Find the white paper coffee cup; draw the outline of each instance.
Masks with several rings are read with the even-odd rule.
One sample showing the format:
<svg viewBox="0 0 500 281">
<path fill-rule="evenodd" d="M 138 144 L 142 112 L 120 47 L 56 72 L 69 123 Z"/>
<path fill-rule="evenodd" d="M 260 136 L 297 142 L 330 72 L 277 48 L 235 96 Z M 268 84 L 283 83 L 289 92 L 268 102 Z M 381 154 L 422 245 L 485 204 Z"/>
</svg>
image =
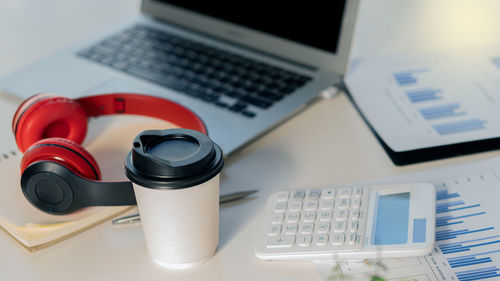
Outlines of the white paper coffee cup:
<svg viewBox="0 0 500 281">
<path fill-rule="evenodd" d="M 171 268 L 186 268 L 198 265 L 204 262 L 214 255 L 218 242 L 219 216 L 219 175 L 223 165 L 222 153 L 219 147 L 205 135 L 195 131 L 183 129 L 173 129 L 158 131 L 145 131 L 137 136 L 134 141 L 134 147 L 127 157 L 126 166 L 126 174 L 132 182 L 140 214 L 147 247 L 150 254 L 155 261 L 164 266 Z"/>
</svg>

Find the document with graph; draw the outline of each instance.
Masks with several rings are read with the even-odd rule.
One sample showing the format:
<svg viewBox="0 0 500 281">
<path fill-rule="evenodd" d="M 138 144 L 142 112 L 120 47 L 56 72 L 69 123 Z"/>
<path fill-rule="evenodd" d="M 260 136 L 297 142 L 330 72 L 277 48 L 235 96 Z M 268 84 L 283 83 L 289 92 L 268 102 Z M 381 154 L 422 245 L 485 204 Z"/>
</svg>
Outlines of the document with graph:
<svg viewBox="0 0 500 281">
<path fill-rule="evenodd" d="M 477 141 L 500 138 L 500 49 L 496 50 L 474 50 L 474 52 L 454 52 L 413 56 L 396 56 L 375 58 L 357 61 L 345 80 L 353 100 L 369 124 L 385 144 L 396 153 Z M 479 147 L 468 148 L 469 152 L 483 148 Z"/>
<path fill-rule="evenodd" d="M 350 263 L 340 264 L 339 270 L 349 277 L 345 280 L 366 280 L 375 274 L 390 280 L 442 281 L 447 280 L 467 281 L 478 280 L 500 280 L 500 157 L 469 164 L 395 177 L 375 182 L 432 182 L 437 188 L 436 217 L 436 242 L 433 251 L 428 255 L 423 257 L 388 259 L 356 263 Z M 330 263 L 316 263 L 322 280 L 331 280 L 333 276 L 339 276 L 339 272 L 333 272 L 334 264 Z"/>
</svg>

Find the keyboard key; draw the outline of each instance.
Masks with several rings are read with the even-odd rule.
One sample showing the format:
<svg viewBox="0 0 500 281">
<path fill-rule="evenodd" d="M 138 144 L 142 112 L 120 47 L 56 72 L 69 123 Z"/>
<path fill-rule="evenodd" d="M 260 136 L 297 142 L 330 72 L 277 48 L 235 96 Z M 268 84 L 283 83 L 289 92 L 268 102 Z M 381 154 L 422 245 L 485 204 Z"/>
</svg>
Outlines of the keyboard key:
<svg viewBox="0 0 500 281">
<path fill-rule="evenodd" d="M 266 109 L 272 105 L 272 101 L 268 100 L 269 99 L 262 98 L 255 96 L 250 95 L 247 95 L 240 97 L 240 100 L 261 108 Z"/>
<path fill-rule="evenodd" d="M 298 190 L 294 192 L 293 195 L 293 199 L 304 199 L 305 195 L 305 191 L 303 190 Z"/>
<path fill-rule="evenodd" d="M 269 228 L 268 235 L 271 236 L 275 236 L 280 234 L 281 232 L 281 226 L 282 228 L 281 224 L 272 224 L 274 225 L 270 225 Z"/>
<path fill-rule="evenodd" d="M 358 240 L 358 236 L 357 232 L 350 232 L 347 236 L 346 241 L 347 239 L 347 243 L 351 245 L 356 244 Z"/>
<path fill-rule="evenodd" d="M 243 115 L 247 117 L 252 118 L 256 116 L 256 113 L 249 111 L 245 110 L 241 112 L 242 114 Z"/>
<path fill-rule="evenodd" d="M 335 204 L 333 203 L 336 201 L 332 200 L 321 200 L 319 204 L 319 209 L 324 210 L 332 210 Z"/>
<path fill-rule="evenodd" d="M 361 204 L 361 200 L 360 198 L 356 198 L 352 200 L 351 205 L 352 208 L 360 208 Z"/>
<path fill-rule="evenodd" d="M 230 107 L 229 106 L 229 110 L 237 112 L 239 112 L 243 110 L 247 107 L 247 105 L 243 103 L 238 102 L 234 104 Z"/>
<path fill-rule="evenodd" d="M 339 221 L 346 220 L 348 216 L 348 210 L 344 209 L 340 209 L 335 212 L 335 220 Z"/>
<path fill-rule="evenodd" d="M 322 223 L 318 223 L 316 227 L 316 232 L 319 233 L 328 233 L 330 231 L 331 223 L 329 222 L 320 222 Z"/>
<path fill-rule="evenodd" d="M 294 200 L 292 201 L 290 201 L 288 207 L 288 211 L 295 212 L 297 212 L 301 210 L 302 208 L 302 201 Z"/>
<path fill-rule="evenodd" d="M 333 199 L 335 197 L 336 191 L 335 189 L 329 188 L 327 189 L 323 189 L 321 196 L 322 199 Z"/>
<path fill-rule="evenodd" d="M 286 216 L 286 221 L 289 223 L 295 223 L 299 222 L 300 218 L 300 213 L 296 212 L 292 212 L 294 213 L 288 213 Z"/>
<path fill-rule="evenodd" d="M 277 213 L 272 215 L 271 222 L 274 224 L 281 224 L 283 222 L 284 218 L 285 215 L 282 213 Z"/>
<path fill-rule="evenodd" d="M 337 199 L 337 207 L 340 209 L 345 209 L 349 207 L 350 205 L 350 199 L 346 198 L 340 198 L 342 199 Z"/>
<path fill-rule="evenodd" d="M 345 221 L 337 221 L 339 222 L 335 222 L 333 227 L 333 231 L 336 232 L 345 232 L 347 225 Z"/>
<path fill-rule="evenodd" d="M 357 231 L 358 229 L 358 225 L 359 225 L 358 221 L 350 221 L 349 226 L 349 230 L 352 231 Z"/>
<path fill-rule="evenodd" d="M 288 200 L 289 196 L 289 192 L 287 191 L 282 191 L 277 194 L 277 200 L 280 201 L 284 201 Z"/>
<path fill-rule="evenodd" d="M 298 229 L 298 225 L 296 224 L 285 224 L 283 227 L 283 233 L 287 235 L 293 235 L 297 233 Z"/>
<path fill-rule="evenodd" d="M 358 209 L 353 209 L 352 211 L 351 209 L 350 215 L 350 219 L 353 220 L 358 220 L 360 215 L 360 210 Z"/>
<path fill-rule="evenodd" d="M 302 223 L 299 228 L 300 233 L 305 234 L 311 234 L 313 232 L 314 228 L 314 224 L 312 223 Z"/>
<path fill-rule="evenodd" d="M 295 236 L 279 236 L 277 237 L 269 237 L 267 240 L 266 247 L 269 248 L 287 248 L 292 247 L 295 241 Z"/>
<path fill-rule="evenodd" d="M 338 192 L 337 197 L 344 198 L 350 197 L 351 195 L 351 188 L 349 187 L 343 187 L 345 188 L 340 188 Z"/>
<path fill-rule="evenodd" d="M 287 206 L 287 202 L 279 202 L 274 205 L 274 211 L 277 212 L 283 212 L 285 211 Z"/>
<path fill-rule="evenodd" d="M 312 235 L 300 235 L 298 236 L 297 237 L 297 241 L 298 245 L 302 247 L 306 247 L 310 245 L 312 240 Z"/>
<path fill-rule="evenodd" d="M 216 105 L 220 107 L 225 108 L 229 106 L 228 103 L 221 101 L 216 101 L 215 104 Z"/>
<path fill-rule="evenodd" d="M 306 200 L 304 204 L 304 206 L 305 210 L 309 211 L 313 211 L 317 210 L 318 206 L 318 201 L 316 200 Z"/>
<path fill-rule="evenodd" d="M 316 216 L 316 212 L 312 211 L 308 211 L 310 212 L 304 212 L 302 216 L 302 221 L 305 222 L 313 222 L 315 220 Z"/>
<path fill-rule="evenodd" d="M 353 190 L 353 196 L 356 197 L 361 197 L 363 193 L 363 188 L 359 186 L 357 188 L 356 186 Z"/>
<path fill-rule="evenodd" d="M 328 234 L 319 234 L 315 236 L 314 237 L 314 244 L 317 246 L 325 246 L 327 244 L 328 240 Z"/>
<path fill-rule="evenodd" d="M 336 245 L 342 245 L 344 243 L 345 239 L 345 234 L 343 233 L 336 233 L 338 234 L 333 234 L 331 238 L 331 244 Z"/>
<path fill-rule="evenodd" d="M 176 90 L 183 91 L 187 86 L 186 84 L 181 82 L 177 79 L 174 78 L 170 76 L 165 76 L 158 72 L 154 72 L 147 69 L 144 69 L 136 67 L 131 67 L 133 68 L 126 69 L 126 71 L 153 82 Z"/>
<path fill-rule="evenodd" d="M 321 211 L 320 213 L 319 211 L 318 217 L 319 215 L 319 220 L 322 221 L 330 221 L 332 219 L 333 215 L 332 211 Z"/>
<path fill-rule="evenodd" d="M 310 199 L 319 199 L 321 194 L 321 190 L 319 189 L 313 189 L 315 190 L 310 190 L 307 194 L 307 198 Z"/>
</svg>

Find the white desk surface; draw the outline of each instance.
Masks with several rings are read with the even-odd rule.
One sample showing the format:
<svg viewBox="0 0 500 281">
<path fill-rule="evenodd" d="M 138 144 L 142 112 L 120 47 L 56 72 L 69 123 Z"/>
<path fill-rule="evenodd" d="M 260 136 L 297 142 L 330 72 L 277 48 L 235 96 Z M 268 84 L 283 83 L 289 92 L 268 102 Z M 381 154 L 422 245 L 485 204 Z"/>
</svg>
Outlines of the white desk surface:
<svg viewBox="0 0 500 281">
<path fill-rule="evenodd" d="M 183 271 L 168 271 L 151 262 L 146 250 L 140 226 L 112 227 L 110 223 L 105 223 L 56 245 L 35 253 L 29 253 L 0 230 L 0 274 L 2 280 L 178 280 L 314 280 L 319 278 L 313 263 L 269 262 L 259 260 L 253 255 L 261 223 L 262 209 L 270 193 L 280 189 L 292 189 L 316 187 L 382 177 L 500 155 L 497 151 L 401 167 L 394 166 L 345 95 L 320 102 L 234 155 L 227 160 L 221 188 L 221 193 L 259 187 L 258 197 L 222 206 L 220 212 L 220 244 L 216 255 L 208 262 L 194 269 Z M 469 4 L 465 1 L 445 1 L 430 7 L 430 1 L 403 2 L 395 0 L 368 1 L 362 5 L 353 54 L 359 57 L 409 51 L 428 51 L 450 47 L 456 48 L 499 44 L 498 36 L 491 36 L 499 25 L 500 20 L 495 17 L 499 2 L 483 1 L 483 5 Z M 24 66 L 88 35 L 102 27 L 124 17 L 138 12 L 139 0 L 96 0 L 76 1 L 48 0 L 44 1 L 24 0 L 0 0 L 0 76 L 18 70 Z M 440 16 L 450 6 L 457 12 L 466 11 L 470 14 L 460 14 L 460 18 L 471 23 L 459 32 L 449 32 L 456 15 Z M 425 21 L 416 20 L 412 15 L 425 17 Z M 474 20 L 476 15 L 481 15 L 481 24 Z"/>
</svg>

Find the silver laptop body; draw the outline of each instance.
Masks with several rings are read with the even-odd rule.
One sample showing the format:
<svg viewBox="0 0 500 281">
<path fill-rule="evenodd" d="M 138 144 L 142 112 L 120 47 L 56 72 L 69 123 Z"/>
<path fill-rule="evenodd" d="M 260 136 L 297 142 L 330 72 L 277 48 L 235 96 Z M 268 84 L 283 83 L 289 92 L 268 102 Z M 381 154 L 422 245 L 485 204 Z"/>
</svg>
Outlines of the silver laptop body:
<svg viewBox="0 0 500 281">
<path fill-rule="evenodd" d="M 141 7 L 142 15 L 127 20 L 96 34 L 91 38 L 69 47 L 21 70 L 0 79 L 0 88 L 24 98 L 39 92 L 51 92 L 70 97 L 110 92 L 133 92 L 161 96 L 185 105 L 199 114 L 208 126 L 209 134 L 214 141 L 219 144 L 227 155 L 279 124 L 308 105 L 323 90 L 331 86 L 340 84 L 347 65 L 353 30 L 359 0 L 347 0 L 343 5 L 343 11 L 337 12 L 337 18 L 331 19 L 332 22 L 338 21 L 339 27 L 334 51 L 330 52 L 323 49 L 230 22 L 226 19 L 222 19 L 168 3 L 173 1 L 144 0 Z M 250 96 L 242 102 L 236 98 L 223 96 L 215 103 L 160 84 L 153 81 L 92 60 L 81 54 L 91 47 L 134 27 L 167 34 L 226 52 L 231 56 L 242 57 L 282 71 L 310 78 L 307 82 L 271 105 L 255 106 Z M 246 106 L 244 110 L 235 111 L 234 105 L 239 102 Z M 298 22 L 314 17 L 309 11 L 307 16 L 296 18 Z M 313 29 L 296 33 L 313 34 L 318 30 Z M 280 15 L 270 21 L 281 22 Z M 327 35 L 317 34 L 323 39 Z M 182 4 L 191 1 L 177 1 Z M 263 1 L 260 5 L 267 5 Z"/>
</svg>

